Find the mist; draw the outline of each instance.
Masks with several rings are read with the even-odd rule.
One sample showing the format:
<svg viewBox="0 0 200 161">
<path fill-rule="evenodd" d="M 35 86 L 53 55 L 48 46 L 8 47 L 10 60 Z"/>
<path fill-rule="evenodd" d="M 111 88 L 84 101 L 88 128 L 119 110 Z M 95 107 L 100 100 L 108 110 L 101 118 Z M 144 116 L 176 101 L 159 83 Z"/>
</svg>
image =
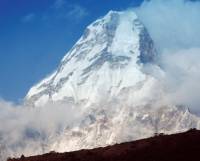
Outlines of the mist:
<svg viewBox="0 0 200 161">
<path fill-rule="evenodd" d="M 66 127 L 76 123 L 76 120 L 80 120 L 81 111 L 77 104 L 75 109 L 74 104 L 66 103 L 49 103 L 42 107 L 35 108 L 21 105 L 16 105 L 7 101 L 1 100 L 0 103 L 0 160 L 5 161 L 7 156 L 14 157 L 19 157 L 22 153 L 28 155 L 41 154 L 49 151 L 49 149 L 45 149 L 47 144 L 49 143 L 51 139 L 60 133 L 64 131 Z"/>
<path fill-rule="evenodd" d="M 139 18 L 143 23 L 147 29 L 155 43 L 156 47 L 159 52 L 163 52 L 166 50 L 174 51 L 184 49 L 196 48 L 200 47 L 200 22 L 199 24 L 200 16 L 200 1 L 178 0 L 153 0 L 149 1 L 144 1 L 140 8 L 136 8 L 136 12 Z"/>
<path fill-rule="evenodd" d="M 154 76 L 159 80 L 165 90 L 164 98 L 163 99 L 169 103 L 188 106 L 189 109 L 195 113 L 200 113 L 200 102 L 199 98 L 200 94 L 200 85 L 199 87 L 200 73 L 199 71 L 200 67 L 200 10 L 200 1 L 178 0 L 151 0 L 149 1 L 144 1 L 142 5 L 138 8 L 134 9 L 137 14 L 139 18 L 148 30 L 155 44 L 156 48 L 158 52 L 157 62 L 156 63 L 160 66 L 164 73 L 164 76 L 158 75 L 158 73 L 151 71 Z"/>
</svg>

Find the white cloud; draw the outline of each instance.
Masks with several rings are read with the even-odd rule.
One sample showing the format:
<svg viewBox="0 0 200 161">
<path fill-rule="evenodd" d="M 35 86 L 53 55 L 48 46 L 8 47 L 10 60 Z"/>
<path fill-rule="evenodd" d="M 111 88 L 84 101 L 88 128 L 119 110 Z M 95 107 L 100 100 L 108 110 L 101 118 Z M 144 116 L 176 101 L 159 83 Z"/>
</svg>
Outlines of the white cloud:
<svg viewBox="0 0 200 161">
<path fill-rule="evenodd" d="M 53 11 L 51 10 L 57 18 L 61 18 L 65 19 L 78 21 L 84 18 L 89 14 L 88 10 L 84 7 L 78 4 L 74 3 L 70 3 L 66 0 L 56 0 L 54 3 L 52 8 L 54 9 Z"/>
<path fill-rule="evenodd" d="M 80 120 L 80 109 L 77 105 L 74 109 L 74 105 L 69 103 L 61 104 L 63 103 L 51 103 L 44 106 L 40 108 L 34 108 L 21 105 L 19 106 L 13 104 L 9 102 L 3 101 L 5 100 L 0 100 L 0 161 L 4 161 L 8 156 L 12 157 L 14 156 L 19 157 L 22 153 L 28 155 L 39 154 L 44 153 L 49 151 L 49 149 L 45 151 L 45 144 L 52 140 L 48 137 L 56 137 L 58 132 L 62 132 L 65 128 L 73 122 L 74 124 L 76 120 Z"/>
<path fill-rule="evenodd" d="M 54 8 L 58 9 L 63 7 L 66 3 L 66 1 L 64 0 L 56 0 L 53 6 Z"/>
<path fill-rule="evenodd" d="M 79 5 L 71 5 L 67 15 L 68 15 L 69 18 L 74 18 L 78 20 L 79 20 L 85 17 L 89 14 L 87 10 L 83 7 Z"/>
<path fill-rule="evenodd" d="M 185 49 L 193 47 L 200 47 L 200 25 L 199 21 L 200 15 L 200 1 L 193 2 L 184 0 L 149 0 L 151 1 L 146 1 L 136 10 L 139 17 L 148 29 L 148 30 L 151 35 L 157 46 L 160 50 L 171 49 L 176 49 L 185 48 Z"/>
<path fill-rule="evenodd" d="M 78 4 L 72 3 L 70 3 L 66 0 L 55 0 L 54 2 L 45 12 L 41 13 L 41 14 L 40 18 L 38 15 L 36 18 L 36 14 L 34 13 L 30 13 L 21 18 L 21 22 L 26 23 L 31 22 L 37 18 L 38 21 L 39 20 L 48 20 L 52 21 L 57 20 L 66 20 L 72 22 L 78 22 L 80 21 L 89 15 L 89 11 L 84 7 Z"/>
<path fill-rule="evenodd" d="M 165 51 L 162 55 L 161 59 L 161 63 L 165 72 L 165 77 L 161 80 L 166 88 L 166 92 L 164 97 L 168 99 L 168 101 L 172 104 L 180 104 L 188 106 L 189 108 L 193 110 L 193 112 L 200 112 L 200 102 L 199 98 L 200 94 L 200 88 L 199 84 L 200 76 L 200 62 L 199 64 L 200 56 L 200 48 L 189 48 L 191 49 L 186 49 L 178 50 L 177 52 Z"/>
<path fill-rule="evenodd" d="M 36 15 L 34 13 L 30 13 L 28 14 L 23 17 L 22 17 L 21 21 L 25 23 L 28 22 L 30 22 L 35 19 Z"/>
<path fill-rule="evenodd" d="M 165 86 L 166 92 L 164 97 L 170 102 L 174 104 L 183 104 L 189 106 L 189 108 L 195 111 L 200 111 L 200 100 L 198 99 L 200 95 L 199 81 L 200 79 L 200 61 L 200 25 L 199 21 L 200 15 L 200 1 L 173 0 L 152 0 L 146 1 L 140 7 L 135 9 L 138 15 L 140 20 L 144 23 L 154 41 L 159 54 L 158 56 L 159 58 L 157 63 L 162 67 L 165 72 L 165 78 L 159 78 L 160 82 Z"/>
</svg>

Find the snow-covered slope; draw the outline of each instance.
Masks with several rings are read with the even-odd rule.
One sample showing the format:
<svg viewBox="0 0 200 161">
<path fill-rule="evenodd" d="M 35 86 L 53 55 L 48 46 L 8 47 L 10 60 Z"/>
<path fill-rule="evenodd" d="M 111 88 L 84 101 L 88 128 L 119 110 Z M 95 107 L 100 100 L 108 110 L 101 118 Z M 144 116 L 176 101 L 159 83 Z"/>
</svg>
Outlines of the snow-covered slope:
<svg viewBox="0 0 200 161">
<path fill-rule="evenodd" d="M 109 95 L 110 97 L 118 95 L 121 90 L 127 87 L 134 86 L 139 82 L 143 81 L 147 78 L 141 71 L 140 69 L 143 63 L 153 62 L 156 52 L 154 48 L 153 43 L 148 33 L 144 27 L 140 22 L 134 12 L 118 12 L 110 11 L 107 15 L 88 26 L 83 35 L 70 51 L 66 54 L 57 70 L 51 75 L 32 88 L 31 89 L 26 96 L 26 100 L 30 103 L 37 106 L 42 106 L 48 101 L 55 101 L 68 100 L 76 102 L 85 101 L 92 103 L 96 102 L 102 99 L 101 96 Z"/>
</svg>

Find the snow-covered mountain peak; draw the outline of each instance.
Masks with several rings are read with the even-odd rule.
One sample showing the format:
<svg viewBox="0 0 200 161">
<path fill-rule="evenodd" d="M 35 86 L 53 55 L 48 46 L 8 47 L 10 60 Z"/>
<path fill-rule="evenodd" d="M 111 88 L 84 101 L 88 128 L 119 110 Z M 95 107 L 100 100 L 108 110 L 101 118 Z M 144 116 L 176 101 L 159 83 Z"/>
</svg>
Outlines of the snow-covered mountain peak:
<svg viewBox="0 0 200 161">
<path fill-rule="evenodd" d="M 77 102 L 84 101 L 92 103 L 101 100 L 103 96 L 109 96 L 118 95 L 122 89 L 133 86 L 144 80 L 146 76 L 142 73 L 140 69 L 143 63 L 150 63 L 154 60 L 156 53 L 153 42 L 145 28 L 139 20 L 134 12 L 129 11 L 123 12 L 110 11 L 106 16 L 97 20 L 87 27 L 83 35 L 73 47 L 65 56 L 62 60 L 57 70 L 51 75 L 32 88 L 29 92 L 26 97 L 27 102 L 37 106 L 42 105 L 49 101 L 59 101 L 68 100 Z"/>
<path fill-rule="evenodd" d="M 142 31 L 140 30 L 144 30 L 144 26 L 141 24 L 136 15 L 134 12 L 124 12 L 110 11 L 107 15 L 97 20 L 88 26 L 85 31 L 83 35 L 75 45 L 75 46 L 80 45 L 86 46 L 90 41 L 90 43 L 95 40 L 99 40 L 94 42 L 98 44 L 99 45 L 105 44 L 107 48 L 106 49 L 110 52 L 115 55 L 119 55 L 123 56 L 128 54 L 127 51 L 129 48 L 131 51 L 131 45 L 132 47 L 134 43 L 138 43 L 138 38 Z M 69 56 L 70 55 L 66 54 L 62 61 L 65 61 Z M 96 53 L 92 54 L 95 55 Z"/>
<path fill-rule="evenodd" d="M 52 151 L 56 151 L 63 152 L 98 147 L 149 137 L 157 133 L 166 133 L 166 134 L 183 131 L 192 128 L 200 128 L 200 118 L 192 114 L 183 106 L 178 106 L 170 103 L 166 98 L 165 88 L 163 84 L 158 80 L 156 76 L 165 75 L 164 71 L 157 66 L 155 62 L 156 52 L 153 41 L 147 31 L 134 12 L 130 11 L 120 12 L 110 11 L 107 15 L 97 20 L 88 26 L 81 37 L 68 53 L 65 55 L 57 69 L 53 73 L 31 88 L 25 99 L 26 103 L 39 107 L 27 109 L 31 112 L 34 110 L 41 112 L 44 108 L 47 120 L 51 120 L 51 115 L 47 114 L 52 104 L 44 105 L 50 101 L 57 102 L 52 105 L 68 120 L 72 112 L 79 116 L 67 121 L 61 126 L 61 122 L 58 123 L 58 128 L 53 128 L 52 132 L 43 134 L 43 130 L 37 129 L 28 129 L 31 133 L 29 137 L 34 137 L 33 141 L 35 142 L 34 134 L 40 138 L 39 146 L 31 143 L 17 142 L 11 143 L 10 147 L 14 147 L 12 153 L 18 154 L 33 155 L 29 150 L 31 146 L 36 154 Z M 66 107 L 66 111 L 61 110 L 60 107 Z M 25 133 L 23 136 L 29 135 Z M 69 109 L 76 109 L 72 111 Z"/>
</svg>

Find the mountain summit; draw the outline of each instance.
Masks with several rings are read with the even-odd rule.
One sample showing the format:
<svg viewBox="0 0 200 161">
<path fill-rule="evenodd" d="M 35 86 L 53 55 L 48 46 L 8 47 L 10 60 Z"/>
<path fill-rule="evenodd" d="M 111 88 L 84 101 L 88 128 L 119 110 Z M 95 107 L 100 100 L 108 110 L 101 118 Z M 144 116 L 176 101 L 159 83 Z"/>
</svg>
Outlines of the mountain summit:
<svg viewBox="0 0 200 161">
<path fill-rule="evenodd" d="M 145 76 L 140 69 L 144 63 L 153 63 L 156 55 L 156 51 L 152 40 L 147 31 L 134 12 L 120 12 L 110 11 L 106 16 L 96 21 L 87 27 L 83 35 L 73 47 L 65 56 L 62 60 L 57 70 L 52 74 L 30 89 L 26 97 L 26 101 L 36 106 L 41 106 L 50 101 L 74 101 L 72 102 L 86 101 L 92 103 L 103 99 L 102 96 L 107 98 L 118 95 L 121 90 L 130 87 L 135 86 L 136 84 L 145 80 Z"/>
</svg>

